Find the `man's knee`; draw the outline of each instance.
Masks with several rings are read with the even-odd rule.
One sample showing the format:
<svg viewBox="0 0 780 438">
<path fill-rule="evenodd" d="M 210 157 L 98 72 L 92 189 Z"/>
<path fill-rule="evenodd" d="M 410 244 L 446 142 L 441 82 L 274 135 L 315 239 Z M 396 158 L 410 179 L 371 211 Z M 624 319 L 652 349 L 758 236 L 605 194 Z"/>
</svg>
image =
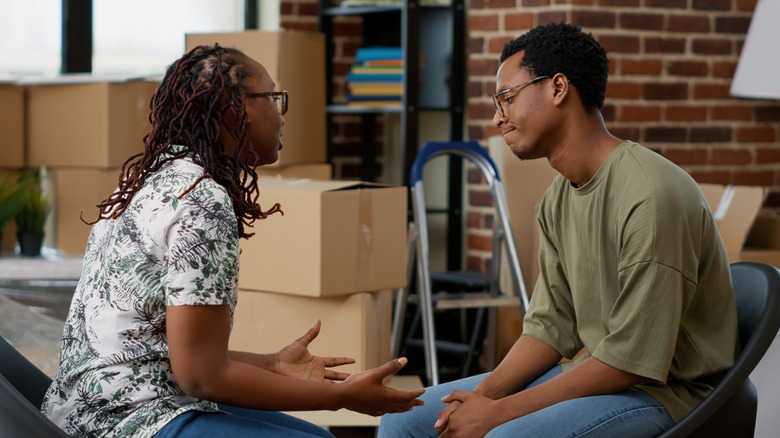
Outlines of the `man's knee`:
<svg viewBox="0 0 780 438">
<path fill-rule="evenodd" d="M 438 435 L 433 427 L 434 418 L 431 422 L 429 418 L 431 414 L 422 409 L 416 408 L 409 412 L 394 414 L 387 414 L 382 417 L 380 426 L 378 432 L 378 438 L 391 438 L 424 437 L 428 436 L 435 437 Z"/>
</svg>

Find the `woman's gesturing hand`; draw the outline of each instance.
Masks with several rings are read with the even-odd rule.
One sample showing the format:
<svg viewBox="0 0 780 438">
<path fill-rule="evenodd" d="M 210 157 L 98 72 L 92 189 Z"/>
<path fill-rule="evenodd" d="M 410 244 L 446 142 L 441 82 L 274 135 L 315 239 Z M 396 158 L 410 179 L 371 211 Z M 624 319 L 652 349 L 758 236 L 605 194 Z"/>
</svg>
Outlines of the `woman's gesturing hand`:
<svg viewBox="0 0 780 438">
<path fill-rule="evenodd" d="M 274 371 L 282 375 L 310 381 L 341 381 L 347 379 L 350 375 L 346 373 L 334 371 L 328 368 L 355 363 L 354 358 L 342 357 L 322 357 L 312 355 L 308 349 L 309 344 L 317 337 L 320 331 L 321 321 L 318 320 L 305 334 L 278 352 L 277 361 Z"/>
<path fill-rule="evenodd" d="M 390 361 L 379 367 L 352 375 L 344 382 L 340 384 L 344 390 L 344 406 L 351 410 L 374 416 L 379 416 L 384 414 L 409 411 L 415 406 L 423 406 L 423 401 L 417 398 L 425 392 L 422 388 L 410 391 L 401 391 L 388 387 L 383 383 L 386 378 L 394 374 L 406 365 L 408 358 L 398 358 Z"/>
</svg>

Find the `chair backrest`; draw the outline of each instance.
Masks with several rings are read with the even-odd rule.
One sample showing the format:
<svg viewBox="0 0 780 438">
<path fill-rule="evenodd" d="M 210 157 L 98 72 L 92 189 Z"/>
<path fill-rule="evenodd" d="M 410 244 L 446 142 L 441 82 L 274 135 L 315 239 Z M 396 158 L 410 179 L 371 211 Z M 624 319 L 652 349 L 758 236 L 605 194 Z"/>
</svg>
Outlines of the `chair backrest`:
<svg viewBox="0 0 780 438">
<path fill-rule="evenodd" d="M 0 437 L 67 437 L 67 435 L 39 411 L 45 393 L 52 381 L 49 377 L 29 361 L 4 339 L 0 335 Z"/>
<path fill-rule="evenodd" d="M 731 274 L 737 306 L 739 338 L 742 350 L 736 359 L 733 367 L 721 380 L 708 397 L 687 416 L 660 437 L 666 438 L 694 436 L 753 436 L 755 421 L 757 398 L 754 387 L 748 377 L 764 355 L 774 339 L 780 327 L 780 270 L 770 265 L 751 262 L 742 262 L 731 265 Z"/>
<path fill-rule="evenodd" d="M 53 380 L 28 360 L 4 339 L 0 335 L 0 374 L 23 396 L 36 408 L 40 408 L 45 393 Z"/>
</svg>

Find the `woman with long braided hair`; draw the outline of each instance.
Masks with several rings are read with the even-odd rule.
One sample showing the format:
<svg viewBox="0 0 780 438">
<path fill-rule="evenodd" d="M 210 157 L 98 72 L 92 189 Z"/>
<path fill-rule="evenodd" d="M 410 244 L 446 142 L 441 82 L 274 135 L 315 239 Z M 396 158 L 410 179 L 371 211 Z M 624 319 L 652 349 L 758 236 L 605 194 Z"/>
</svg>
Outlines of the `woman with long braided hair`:
<svg viewBox="0 0 780 438">
<path fill-rule="evenodd" d="M 67 432 L 75 436 L 106 437 L 240 436 L 287 437 L 332 436 L 326 430 L 277 411 L 349 409 L 373 415 L 409 410 L 418 405 L 421 391 L 395 391 L 381 382 L 406 364 L 406 358 L 393 360 L 380 367 L 350 376 L 330 368 L 354 362 L 352 358 L 312 356 L 307 347 L 319 333 L 320 323 L 279 352 L 266 354 L 229 351 L 228 342 L 237 295 L 239 238 L 248 238 L 254 221 L 283 210 L 277 203 L 265 211 L 259 206 L 256 167 L 277 161 L 287 102 L 287 91 L 279 91 L 263 66 L 238 50 L 217 46 L 197 46 L 172 64 L 150 103 L 152 131 L 145 137 L 145 152 L 129 158 L 121 170 L 117 189 L 101 203 L 87 245 L 82 273 L 64 328 L 58 373 L 46 396 L 41 410 Z"/>
</svg>

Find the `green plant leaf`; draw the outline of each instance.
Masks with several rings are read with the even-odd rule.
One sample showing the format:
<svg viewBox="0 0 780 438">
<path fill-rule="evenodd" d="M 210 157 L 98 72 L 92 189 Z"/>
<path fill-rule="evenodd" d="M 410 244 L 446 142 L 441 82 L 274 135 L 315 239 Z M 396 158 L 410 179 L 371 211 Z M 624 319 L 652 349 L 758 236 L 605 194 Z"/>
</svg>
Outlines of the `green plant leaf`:
<svg viewBox="0 0 780 438">
<path fill-rule="evenodd" d="M 17 213 L 14 217 L 19 232 L 42 232 L 44 228 L 47 217 L 50 211 L 50 203 L 48 198 L 44 194 L 41 185 L 40 171 L 37 169 L 28 169 L 21 178 L 19 182 L 29 182 L 26 191 L 26 201 L 23 207 Z"/>
</svg>

